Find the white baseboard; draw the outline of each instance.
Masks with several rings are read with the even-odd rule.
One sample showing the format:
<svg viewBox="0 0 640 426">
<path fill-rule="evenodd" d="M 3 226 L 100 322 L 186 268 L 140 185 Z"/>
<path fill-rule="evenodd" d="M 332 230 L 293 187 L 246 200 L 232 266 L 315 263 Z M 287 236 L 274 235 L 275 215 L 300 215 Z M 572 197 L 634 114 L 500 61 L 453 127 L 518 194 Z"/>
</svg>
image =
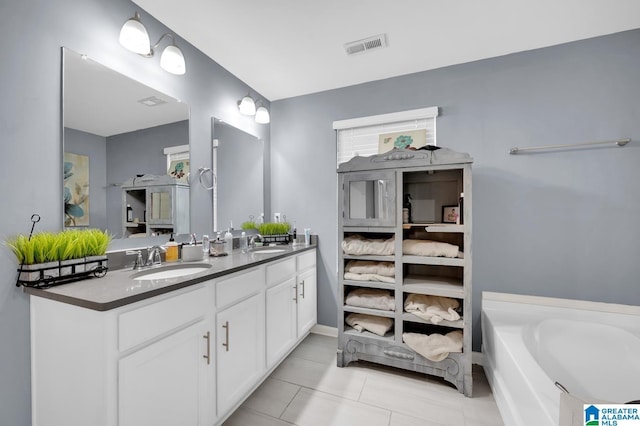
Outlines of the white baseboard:
<svg viewBox="0 0 640 426">
<path fill-rule="evenodd" d="M 313 333 L 336 338 L 338 337 L 338 331 L 337 327 L 332 327 L 323 325 L 315 324 L 317 325 L 313 326 L 310 332 Z"/>
</svg>

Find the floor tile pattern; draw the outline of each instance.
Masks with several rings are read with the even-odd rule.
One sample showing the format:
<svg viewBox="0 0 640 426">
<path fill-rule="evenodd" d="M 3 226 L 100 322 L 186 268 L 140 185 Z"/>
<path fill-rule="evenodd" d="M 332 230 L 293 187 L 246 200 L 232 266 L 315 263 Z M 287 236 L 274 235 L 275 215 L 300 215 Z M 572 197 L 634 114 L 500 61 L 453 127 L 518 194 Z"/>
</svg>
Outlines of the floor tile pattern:
<svg viewBox="0 0 640 426">
<path fill-rule="evenodd" d="M 276 426 L 287 425 L 310 426 L 503 426 L 499 412 L 481 366 L 474 366 L 473 398 L 466 398 L 447 382 L 435 377 L 365 362 L 355 362 L 344 368 L 337 368 L 336 363 L 337 339 L 317 334 L 310 334 L 240 407 L 224 424 L 224 426 Z"/>
</svg>

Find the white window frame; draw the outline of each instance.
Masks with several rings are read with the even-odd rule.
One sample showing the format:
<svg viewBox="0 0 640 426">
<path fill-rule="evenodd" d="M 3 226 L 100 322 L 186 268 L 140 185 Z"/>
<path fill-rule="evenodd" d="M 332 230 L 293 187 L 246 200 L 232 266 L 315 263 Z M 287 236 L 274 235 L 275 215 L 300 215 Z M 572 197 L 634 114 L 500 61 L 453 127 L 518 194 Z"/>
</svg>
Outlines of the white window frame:
<svg viewBox="0 0 640 426">
<path fill-rule="evenodd" d="M 439 114 L 439 107 L 430 107 L 378 115 L 342 120 L 333 122 L 333 128 L 336 132 L 336 143 L 337 165 L 347 161 L 357 155 L 367 156 L 378 154 L 378 135 L 388 133 L 417 129 L 427 129 L 427 144 L 437 145 L 436 132 L 436 118 Z M 355 142 L 356 137 L 359 141 Z"/>
</svg>

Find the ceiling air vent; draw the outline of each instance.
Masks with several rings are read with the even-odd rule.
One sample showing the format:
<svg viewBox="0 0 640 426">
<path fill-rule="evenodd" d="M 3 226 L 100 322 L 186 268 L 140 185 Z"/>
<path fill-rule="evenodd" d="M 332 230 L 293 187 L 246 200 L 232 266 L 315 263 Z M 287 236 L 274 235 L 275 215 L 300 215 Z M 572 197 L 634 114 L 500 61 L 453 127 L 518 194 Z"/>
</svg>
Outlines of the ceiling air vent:
<svg viewBox="0 0 640 426">
<path fill-rule="evenodd" d="M 344 46 L 347 54 L 352 55 L 362 53 L 370 50 L 382 48 L 388 47 L 387 46 L 386 34 L 381 34 L 374 36 L 368 38 L 352 42 L 346 43 Z"/>
<path fill-rule="evenodd" d="M 167 102 L 155 96 L 150 97 L 138 100 L 138 102 L 142 104 L 147 106 L 152 107 L 167 103 Z"/>
</svg>

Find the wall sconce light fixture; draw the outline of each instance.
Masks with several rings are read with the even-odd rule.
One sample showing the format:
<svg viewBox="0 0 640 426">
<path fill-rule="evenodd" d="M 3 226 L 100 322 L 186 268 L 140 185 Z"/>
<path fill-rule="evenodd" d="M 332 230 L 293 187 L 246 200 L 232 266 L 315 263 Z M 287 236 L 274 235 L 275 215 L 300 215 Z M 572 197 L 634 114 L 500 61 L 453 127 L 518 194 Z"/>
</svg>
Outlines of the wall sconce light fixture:
<svg viewBox="0 0 640 426">
<path fill-rule="evenodd" d="M 239 112 L 244 115 L 252 116 L 256 114 L 256 107 L 255 102 L 251 96 L 248 94 L 241 99 L 238 103 Z"/>
<path fill-rule="evenodd" d="M 261 105 L 257 107 L 255 116 L 255 120 L 257 123 L 264 124 L 270 123 L 270 116 L 269 112 L 265 106 Z"/>
<path fill-rule="evenodd" d="M 238 108 L 240 113 L 244 115 L 253 116 L 256 122 L 262 124 L 266 124 L 270 122 L 270 116 L 269 112 L 265 106 L 261 105 L 261 101 L 256 101 L 248 94 L 238 101 Z"/>
<path fill-rule="evenodd" d="M 163 50 L 160 61 L 160 66 L 166 71 L 178 75 L 183 75 L 186 71 L 186 66 L 184 56 L 182 52 L 175 44 L 175 38 L 173 35 L 166 33 L 161 36 L 157 43 L 151 46 L 149 36 L 145 27 L 141 22 L 139 13 L 135 12 L 134 16 L 125 22 L 120 32 L 119 41 L 127 49 L 144 57 L 150 58 L 154 56 L 154 49 L 158 48 L 162 40 L 166 37 L 171 39 L 171 43 Z"/>
</svg>

